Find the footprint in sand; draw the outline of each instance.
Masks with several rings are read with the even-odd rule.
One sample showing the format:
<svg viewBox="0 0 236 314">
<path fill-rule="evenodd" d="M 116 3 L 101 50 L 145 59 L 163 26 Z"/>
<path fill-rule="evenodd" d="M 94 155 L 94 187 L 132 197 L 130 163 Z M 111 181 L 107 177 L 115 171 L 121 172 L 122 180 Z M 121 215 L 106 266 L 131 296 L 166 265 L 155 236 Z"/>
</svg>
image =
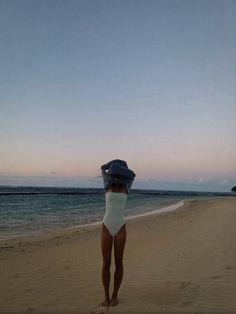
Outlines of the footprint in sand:
<svg viewBox="0 0 236 314">
<path fill-rule="evenodd" d="M 214 275 L 210 276 L 211 279 L 215 279 L 215 280 L 220 278 L 220 276 L 218 275 Z"/>
<path fill-rule="evenodd" d="M 24 313 L 30 314 L 31 313 L 35 313 L 35 308 L 33 307 L 29 307 Z"/>
<path fill-rule="evenodd" d="M 183 302 L 182 305 L 185 306 L 190 306 L 191 305 L 191 301 L 188 300 L 188 301 Z"/>
<path fill-rule="evenodd" d="M 18 278 L 21 274 L 22 273 L 17 273 L 13 274 L 14 279 L 15 278 Z"/>
<path fill-rule="evenodd" d="M 71 270 L 71 267 L 69 266 L 65 266 L 64 265 L 63 270 Z"/>
<path fill-rule="evenodd" d="M 97 309 L 90 311 L 90 314 L 106 314 L 110 313 L 108 309 L 107 307 L 107 309 L 101 308 L 102 309 Z"/>
<path fill-rule="evenodd" d="M 24 290 L 25 293 L 29 292 L 33 290 L 32 288 L 28 288 Z"/>
<path fill-rule="evenodd" d="M 228 265 L 226 268 L 228 270 L 234 269 L 233 268 L 233 266 Z"/>
<path fill-rule="evenodd" d="M 187 281 L 183 281 L 180 286 L 180 289 L 184 289 L 190 286 L 191 284 L 191 280 Z"/>
<path fill-rule="evenodd" d="M 101 306 L 100 304 L 98 305 L 93 309 L 88 313 L 90 314 L 107 314 L 111 313 L 109 307 L 107 307 Z"/>
</svg>

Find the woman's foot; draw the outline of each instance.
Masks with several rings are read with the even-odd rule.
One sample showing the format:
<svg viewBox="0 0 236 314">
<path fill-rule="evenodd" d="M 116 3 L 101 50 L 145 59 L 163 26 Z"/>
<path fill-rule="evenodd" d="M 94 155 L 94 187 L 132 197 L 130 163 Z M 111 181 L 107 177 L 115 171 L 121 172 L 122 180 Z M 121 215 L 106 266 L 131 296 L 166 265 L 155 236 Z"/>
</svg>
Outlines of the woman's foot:
<svg viewBox="0 0 236 314">
<path fill-rule="evenodd" d="M 110 301 L 105 299 L 105 300 L 100 303 L 101 306 L 108 307 L 110 303 Z"/>
<path fill-rule="evenodd" d="M 115 306 L 119 303 L 117 297 L 112 297 L 112 298 L 109 305 L 111 306 Z"/>
</svg>

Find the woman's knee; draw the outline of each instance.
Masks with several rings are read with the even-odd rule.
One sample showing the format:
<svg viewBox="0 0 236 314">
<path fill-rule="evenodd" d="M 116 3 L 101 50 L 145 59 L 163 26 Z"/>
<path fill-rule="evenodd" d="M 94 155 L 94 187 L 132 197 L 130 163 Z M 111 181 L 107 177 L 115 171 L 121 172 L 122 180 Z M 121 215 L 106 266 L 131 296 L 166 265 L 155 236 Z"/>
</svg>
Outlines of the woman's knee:
<svg viewBox="0 0 236 314">
<path fill-rule="evenodd" d="M 115 261 L 115 265 L 116 269 L 123 269 L 123 260 L 119 260 L 121 259 Z"/>
<path fill-rule="evenodd" d="M 109 270 L 111 265 L 111 260 L 110 259 L 106 259 L 104 260 L 103 261 L 103 270 Z"/>
</svg>

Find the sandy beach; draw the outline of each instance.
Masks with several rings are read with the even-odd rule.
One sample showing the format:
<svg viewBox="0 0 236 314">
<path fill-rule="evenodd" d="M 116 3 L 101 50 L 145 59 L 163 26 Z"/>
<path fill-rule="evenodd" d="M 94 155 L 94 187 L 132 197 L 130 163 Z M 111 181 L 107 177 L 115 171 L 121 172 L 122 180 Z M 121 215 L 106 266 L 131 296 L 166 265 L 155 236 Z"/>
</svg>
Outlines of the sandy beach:
<svg viewBox="0 0 236 314">
<path fill-rule="evenodd" d="M 88 227 L 52 231 L 39 236 L 8 240 L 1 240 L 0 247 L 0 313 L 66 313 L 178 313 L 236 313 L 236 198 L 229 197 L 204 200 L 186 201 L 184 205 L 175 211 L 136 218 L 127 221 L 127 239 L 124 256 L 124 277 L 119 294 L 119 304 L 114 307 L 104 308 L 97 306 L 103 299 L 103 288 L 101 278 L 102 258 L 100 248 L 100 225 Z M 112 259 L 111 278 L 111 289 L 113 286 L 114 258 Z"/>
</svg>

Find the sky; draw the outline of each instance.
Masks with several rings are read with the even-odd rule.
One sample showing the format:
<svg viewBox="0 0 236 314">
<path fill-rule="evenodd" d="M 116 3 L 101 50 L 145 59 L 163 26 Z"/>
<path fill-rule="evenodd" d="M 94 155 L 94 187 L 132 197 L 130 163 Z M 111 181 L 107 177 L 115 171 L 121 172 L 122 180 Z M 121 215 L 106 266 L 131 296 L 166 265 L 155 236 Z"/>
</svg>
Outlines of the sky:
<svg viewBox="0 0 236 314">
<path fill-rule="evenodd" d="M 232 0 L 144 0 L 96 0 L 40 0 L 0 0 L 0 184 L 25 185 L 102 187 L 100 166 L 113 159 L 124 159 L 136 174 L 133 188 L 142 188 L 214 191 L 229 191 L 236 182 L 236 29 L 236 2 Z"/>
</svg>

